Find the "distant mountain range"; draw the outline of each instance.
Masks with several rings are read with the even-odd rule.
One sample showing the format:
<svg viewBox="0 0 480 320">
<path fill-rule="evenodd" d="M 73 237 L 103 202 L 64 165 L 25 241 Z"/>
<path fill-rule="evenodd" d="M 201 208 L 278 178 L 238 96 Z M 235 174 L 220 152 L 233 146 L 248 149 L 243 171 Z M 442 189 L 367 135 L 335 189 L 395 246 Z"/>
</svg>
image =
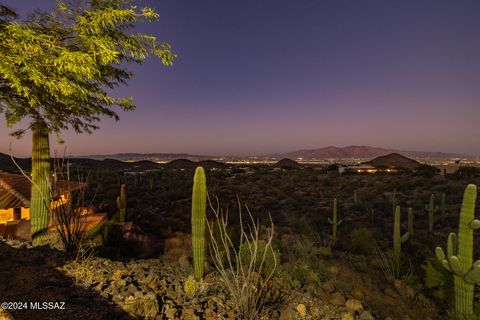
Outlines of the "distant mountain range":
<svg viewBox="0 0 480 320">
<path fill-rule="evenodd" d="M 75 158 L 84 158 L 98 160 L 110 159 L 114 159 L 124 161 L 130 160 L 134 161 L 147 160 L 155 160 L 159 159 L 167 161 L 178 159 L 187 159 L 195 161 L 206 160 L 214 158 L 214 156 L 202 155 L 193 155 L 185 153 L 145 153 L 147 154 L 139 153 L 116 153 L 118 154 L 99 155 L 95 155 L 79 156 Z"/>
<path fill-rule="evenodd" d="M 282 158 L 287 158 L 296 159 L 300 158 L 307 159 L 337 159 L 360 158 L 366 159 L 367 158 L 373 158 L 393 153 L 397 153 L 410 158 L 423 159 L 427 158 L 436 159 L 459 158 L 474 158 L 471 156 L 458 154 L 439 152 L 400 151 L 402 150 L 387 149 L 378 147 L 364 146 L 353 146 L 341 147 L 330 146 L 316 149 L 307 149 L 284 153 L 272 154 L 265 157 Z"/>
</svg>

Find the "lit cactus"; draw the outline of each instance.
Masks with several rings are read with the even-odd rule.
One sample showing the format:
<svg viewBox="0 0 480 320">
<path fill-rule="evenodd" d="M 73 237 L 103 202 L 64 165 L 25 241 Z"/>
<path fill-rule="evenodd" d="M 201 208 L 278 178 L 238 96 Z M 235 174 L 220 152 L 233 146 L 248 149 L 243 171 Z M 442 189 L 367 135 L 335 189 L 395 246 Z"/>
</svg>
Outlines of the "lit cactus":
<svg viewBox="0 0 480 320">
<path fill-rule="evenodd" d="M 437 258 L 447 270 L 453 274 L 454 282 L 455 304 L 455 314 L 459 317 L 467 317 L 473 315 L 474 288 L 475 284 L 480 284 L 480 260 L 473 262 L 473 231 L 480 227 L 480 221 L 475 218 L 474 213 L 477 194 L 476 186 L 470 183 L 465 189 L 459 220 L 458 234 L 452 233 L 449 234 L 447 244 L 447 257 L 441 247 L 436 247 L 436 254 Z"/>
<path fill-rule="evenodd" d="M 332 223 L 332 238 L 334 242 L 336 242 L 338 238 L 337 235 L 337 231 L 338 227 L 342 222 L 342 220 L 337 220 L 337 200 L 338 199 L 334 198 L 333 203 L 333 215 L 332 219 L 329 218 L 328 220 L 331 225 Z"/>
<path fill-rule="evenodd" d="M 400 260 L 401 252 L 401 244 L 405 242 L 409 239 L 411 233 L 407 232 L 405 234 L 401 235 L 401 229 L 400 210 L 400 206 L 397 205 L 395 210 L 394 221 L 393 239 L 394 247 L 394 252 L 398 260 L 399 258 Z"/>
<path fill-rule="evenodd" d="M 205 234 L 206 212 L 206 179 L 204 169 L 201 167 L 197 167 L 195 172 L 192 195 L 192 211 L 191 215 L 192 233 L 192 242 L 194 266 L 194 275 L 196 280 L 202 280 L 205 255 Z"/>
<path fill-rule="evenodd" d="M 43 244 L 48 228 L 50 220 L 51 187 L 50 184 L 50 165 L 49 133 L 46 124 L 41 120 L 32 124 L 32 165 L 31 172 L 32 180 L 30 209 L 32 245 L 39 245 Z"/>
<path fill-rule="evenodd" d="M 413 240 L 414 235 L 414 231 L 413 227 L 414 219 L 413 210 L 412 208 L 408 208 L 408 232 L 410 236 L 410 239 Z"/>
<path fill-rule="evenodd" d="M 125 222 L 126 216 L 126 199 L 125 184 L 122 184 L 121 186 L 120 195 L 116 200 L 119 211 L 120 222 Z"/>
<path fill-rule="evenodd" d="M 433 231 L 434 221 L 434 213 L 435 209 L 434 204 L 435 197 L 434 194 L 431 194 L 428 210 L 428 219 L 429 231 L 431 232 Z"/>
</svg>

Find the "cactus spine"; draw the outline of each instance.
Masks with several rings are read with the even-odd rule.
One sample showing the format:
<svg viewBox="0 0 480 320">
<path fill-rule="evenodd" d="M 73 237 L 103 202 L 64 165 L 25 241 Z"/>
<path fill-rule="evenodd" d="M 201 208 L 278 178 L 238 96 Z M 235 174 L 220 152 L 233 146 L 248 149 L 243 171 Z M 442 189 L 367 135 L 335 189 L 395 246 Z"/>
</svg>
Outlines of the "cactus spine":
<svg viewBox="0 0 480 320">
<path fill-rule="evenodd" d="M 477 194 L 476 186 L 470 183 L 466 188 L 463 199 L 459 220 L 458 234 L 452 233 L 449 234 L 447 244 L 447 257 L 441 247 L 436 247 L 436 255 L 438 259 L 446 269 L 452 273 L 454 278 L 455 310 L 456 315 L 462 317 L 473 315 L 474 288 L 475 284 L 480 284 L 480 260 L 473 262 L 473 231 L 480 227 L 480 221 L 474 218 L 475 205 Z"/>
<path fill-rule="evenodd" d="M 49 136 L 48 128 L 44 121 L 39 119 L 32 124 L 32 172 L 31 201 L 30 206 L 32 245 L 38 245 L 42 244 L 45 235 L 48 229 L 50 218 L 50 205 L 51 201 L 50 178 L 50 159 Z"/>
<path fill-rule="evenodd" d="M 205 233 L 206 211 L 206 179 L 204 169 L 201 167 L 197 167 L 195 172 L 192 195 L 192 212 L 191 216 L 192 232 L 192 242 L 194 266 L 194 275 L 196 280 L 200 280 L 203 276 L 203 270 L 205 255 Z"/>
<path fill-rule="evenodd" d="M 401 250 L 401 244 L 405 242 L 409 239 L 410 234 L 407 231 L 405 234 L 401 235 L 401 231 L 400 210 L 400 206 L 397 205 L 395 210 L 394 221 L 393 239 L 394 247 L 394 252 L 398 260 L 399 258 L 400 260 Z"/>
<path fill-rule="evenodd" d="M 428 210 L 429 211 L 428 216 L 429 231 L 431 232 L 433 231 L 434 219 L 434 201 L 435 197 L 434 194 L 431 194 Z"/>
<path fill-rule="evenodd" d="M 331 225 L 332 223 L 332 238 L 334 242 L 336 242 L 338 238 L 337 235 L 337 230 L 338 226 L 342 223 L 342 220 L 337 220 L 337 200 L 335 197 L 333 200 L 333 215 L 332 219 L 329 218 L 328 220 Z"/>
<path fill-rule="evenodd" d="M 410 239 L 414 240 L 413 239 L 414 235 L 413 224 L 414 221 L 413 210 L 412 208 L 408 208 L 408 232 L 410 235 Z"/>
<path fill-rule="evenodd" d="M 119 210 L 120 220 L 121 223 L 125 222 L 126 216 L 126 199 L 125 184 L 122 184 L 121 186 L 120 195 L 121 196 L 117 197 L 117 206 Z"/>
</svg>

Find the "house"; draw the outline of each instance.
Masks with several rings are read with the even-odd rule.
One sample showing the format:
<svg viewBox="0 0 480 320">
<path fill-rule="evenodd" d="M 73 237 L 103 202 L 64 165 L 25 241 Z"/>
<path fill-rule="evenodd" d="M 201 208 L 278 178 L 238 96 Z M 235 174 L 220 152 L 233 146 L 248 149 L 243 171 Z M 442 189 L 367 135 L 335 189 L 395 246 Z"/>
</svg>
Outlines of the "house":
<svg viewBox="0 0 480 320">
<path fill-rule="evenodd" d="M 21 226 L 23 236 L 29 233 L 30 221 L 31 181 L 23 175 L 0 172 L 0 235 L 17 235 L 17 230 Z M 74 182 L 62 180 L 58 180 L 52 177 L 52 192 L 53 200 L 50 207 L 54 208 L 69 201 L 71 192 L 84 188 L 87 183 L 79 182 Z M 105 214 L 88 214 L 88 218 L 85 214 L 86 220 L 87 228 L 91 228 L 92 223 L 97 224 L 105 218 Z M 86 209 L 83 214 L 89 213 Z"/>
<path fill-rule="evenodd" d="M 347 173 L 370 173 L 385 172 L 389 173 L 396 172 L 398 171 L 394 168 L 381 168 L 377 167 L 367 164 L 358 164 L 360 165 L 351 166 L 339 167 L 339 172 L 340 174 Z"/>
</svg>

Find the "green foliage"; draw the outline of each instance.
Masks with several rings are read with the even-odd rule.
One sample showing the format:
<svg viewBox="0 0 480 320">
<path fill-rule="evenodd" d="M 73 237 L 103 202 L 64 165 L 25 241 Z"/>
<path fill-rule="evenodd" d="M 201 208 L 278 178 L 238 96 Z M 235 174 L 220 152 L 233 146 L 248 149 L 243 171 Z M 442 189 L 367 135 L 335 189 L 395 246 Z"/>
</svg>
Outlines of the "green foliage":
<svg viewBox="0 0 480 320">
<path fill-rule="evenodd" d="M 475 184 L 469 184 L 465 190 L 459 220 L 458 234 L 450 233 L 447 242 L 447 256 L 441 247 L 436 247 L 436 254 L 437 258 L 447 270 L 453 274 L 454 280 L 455 306 L 455 312 L 456 316 L 469 316 L 473 314 L 473 294 L 475 284 L 480 284 L 480 260 L 473 262 L 473 231 L 480 227 L 480 221 L 475 218 L 474 213 L 477 194 L 477 190 Z"/>
<path fill-rule="evenodd" d="M 197 167 L 195 173 L 192 194 L 192 212 L 191 216 L 192 232 L 192 242 L 195 280 L 200 280 L 203 276 L 203 271 L 205 256 L 205 233 L 206 211 L 206 195 L 207 193 L 205 173 L 203 167 Z"/>
<path fill-rule="evenodd" d="M 319 255 L 325 257 L 331 257 L 332 255 L 332 250 L 330 246 L 313 246 L 310 250 L 309 254 Z"/>
<path fill-rule="evenodd" d="M 90 131 L 97 128 L 94 123 L 98 121 L 100 115 L 118 119 L 118 115 L 110 108 L 117 105 L 124 110 L 133 110 L 135 106 L 130 97 L 115 98 L 109 94 L 110 89 L 125 83 L 133 74 L 119 67 L 128 63 L 141 63 L 149 56 L 158 56 L 165 65 L 170 65 L 175 58 L 168 44 L 159 41 L 153 36 L 129 32 L 137 22 L 158 20 L 158 16 L 150 7 L 138 8 L 131 4 L 131 0 L 119 1 L 98 0 L 94 1 L 58 1 L 53 13 L 36 14 L 23 22 L 16 17 L 1 11 L 0 25 L 0 112 L 4 112 L 8 125 L 11 126 L 26 117 L 31 116 L 44 121 L 48 130 L 58 133 L 63 129 L 71 127 L 77 132 Z"/>
<path fill-rule="evenodd" d="M 329 218 L 328 220 L 329 222 L 332 226 L 332 238 L 333 242 L 336 242 L 338 238 L 337 231 L 338 227 L 342 222 L 342 220 L 337 220 L 337 200 L 335 197 L 333 200 L 333 205 L 332 209 L 333 213 L 332 219 Z"/>
<path fill-rule="evenodd" d="M 294 288 L 299 288 L 311 283 L 319 283 L 321 280 L 317 273 L 314 272 L 311 268 L 306 265 L 288 264 L 282 266 L 282 274 L 288 281 L 290 285 Z"/>
<path fill-rule="evenodd" d="M 360 227 L 351 231 L 348 236 L 348 252 L 355 252 L 367 254 L 371 253 L 377 246 L 377 242 L 372 231 L 365 227 Z"/>
<path fill-rule="evenodd" d="M 244 243 L 240 246 L 239 251 L 239 261 L 242 266 L 246 266 L 253 261 L 255 263 L 254 268 L 256 270 L 261 270 L 261 274 L 264 276 L 267 276 L 273 272 L 277 272 L 276 267 L 280 260 L 280 254 L 278 250 L 272 250 L 268 248 L 265 240 L 260 240 L 256 241 L 252 241 L 251 243 Z"/>
</svg>

